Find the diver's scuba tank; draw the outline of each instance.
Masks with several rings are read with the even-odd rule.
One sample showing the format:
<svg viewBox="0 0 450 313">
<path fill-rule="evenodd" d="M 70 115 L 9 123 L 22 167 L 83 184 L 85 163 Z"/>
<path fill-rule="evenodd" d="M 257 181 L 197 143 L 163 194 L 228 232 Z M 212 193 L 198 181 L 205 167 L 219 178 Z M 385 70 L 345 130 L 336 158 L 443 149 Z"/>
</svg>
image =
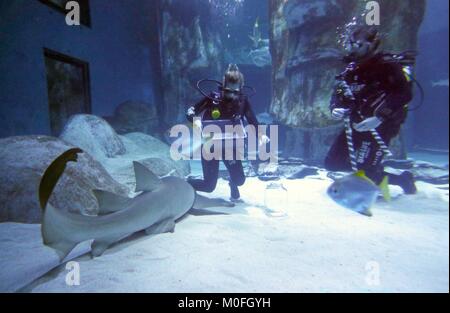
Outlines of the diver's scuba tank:
<svg viewBox="0 0 450 313">
<path fill-rule="evenodd" d="M 406 105 L 406 110 L 410 112 L 418 109 L 424 104 L 425 94 L 423 88 L 419 82 L 415 79 L 414 74 L 414 68 L 416 61 L 417 56 L 417 52 L 412 50 L 408 50 L 401 53 L 391 54 L 393 53 L 384 53 L 383 58 L 384 62 L 389 63 L 396 63 L 402 66 L 402 71 L 405 78 L 410 85 L 411 83 L 411 89 L 413 82 L 419 90 L 421 99 L 419 104 L 413 108 L 409 108 L 409 105 Z"/>
</svg>

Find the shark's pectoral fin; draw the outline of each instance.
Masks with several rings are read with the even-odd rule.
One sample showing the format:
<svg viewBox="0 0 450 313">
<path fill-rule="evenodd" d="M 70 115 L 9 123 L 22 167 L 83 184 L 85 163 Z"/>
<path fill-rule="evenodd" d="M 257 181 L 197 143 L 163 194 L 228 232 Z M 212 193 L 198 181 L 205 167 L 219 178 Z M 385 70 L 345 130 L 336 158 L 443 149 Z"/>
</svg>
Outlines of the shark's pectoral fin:
<svg viewBox="0 0 450 313">
<path fill-rule="evenodd" d="M 104 215 L 119 211 L 126 207 L 130 200 L 129 198 L 117 195 L 113 193 L 107 191 L 101 190 L 91 190 L 98 201 L 99 209 L 98 215 Z"/>
<path fill-rule="evenodd" d="M 198 194 L 196 194 L 196 196 L 195 201 L 193 205 L 193 209 L 197 209 L 198 210 L 207 208 L 220 207 L 235 207 L 234 203 L 218 198 L 208 198 Z"/>
<path fill-rule="evenodd" d="M 55 251 L 58 255 L 60 262 L 62 262 L 67 256 L 75 247 L 78 244 L 76 243 L 63 241 L 61 242 L 47 244 L 43 243 L 46 245 L 50 247 L 55 250 Z"/>
<path fill-rule="evenodd" d="M 175 221 L 172 219 L 166 219 L 145 229 L 145 233 L 148 235 L 158 234 L 171 232 L 172 233 L 174 232 L 175 228 Z"/>
<path fill-rule="evenodd" d="M 91 247 L 91 254 L 92 258 L 101 256 L 104 252 L 107 249 L 114 243 L 124 237 L 122 236 L 120 237 L 111 237 L 97 238 L 92 242 Z"/>
<path fill-rule="evenodd" d="M 136 180 L 136 192 L 143 191 L 152 191 L 159 187 L 161 183 L 161 181 L 159 177 L 143 165 L 141 163 L 134 161 L 133 163 Z"/>
</svg>

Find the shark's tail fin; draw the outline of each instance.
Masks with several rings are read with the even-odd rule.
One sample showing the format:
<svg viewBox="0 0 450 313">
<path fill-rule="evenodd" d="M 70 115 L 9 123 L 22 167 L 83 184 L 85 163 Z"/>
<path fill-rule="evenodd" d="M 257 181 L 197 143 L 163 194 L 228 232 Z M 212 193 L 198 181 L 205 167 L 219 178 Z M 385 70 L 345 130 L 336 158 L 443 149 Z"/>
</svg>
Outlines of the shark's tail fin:
<svg viewBox="0 0 450 313">
<path fill-rule="evenodd" d="M 65 169 L 68 162 L 76 162 L 78 154 L 84 152 L 78 148 L 74 148 L 64 152 L 53 161 L 46 170 L 43 175 L 40 182 L 39 187 L 39 199 L 40 205 L 42 210 L 45 210 L 46 206 L 51 195 L 56 185 L 63 173 Z"/>
<path fill-rule="evenodd" d="M 58 229 L 63 229 L 62 216 L 64 213 L 51 206 L 48 202 L 51 195 L 57 183 L 61 177 L 65 169 L 68 162 L 76 162 L 78 154 L 82 152 L 82 150 L 78 148 L 73 148 L 63 153 L 54 160 L 45 171 L 39 185 L 39 200 L 41 208 L 43 211 L 43 217 L 41 231 L 44 244 L 49 246 L 56 250 L 61 261 L 65 258 L 76 245 L 77 243 L 68 241 L 63 238 L 60 238 Z"/>
</svg>

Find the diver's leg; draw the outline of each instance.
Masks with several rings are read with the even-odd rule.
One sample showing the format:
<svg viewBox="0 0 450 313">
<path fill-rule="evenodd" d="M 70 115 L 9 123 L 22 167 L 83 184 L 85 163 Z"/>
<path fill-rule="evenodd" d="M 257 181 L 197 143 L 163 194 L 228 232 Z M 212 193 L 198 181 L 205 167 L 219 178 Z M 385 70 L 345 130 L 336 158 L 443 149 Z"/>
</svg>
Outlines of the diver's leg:
<svg viewBox="0 0 450 313">
<path fill-rule="evenodd" d="M 218 178 L 219 168 L 219 160 L 214 159 L 212 160 L 205 160 L 203 157 L 202 159 L 203 179 L 189 179 L 188 182 L 192 185 L 195 190 L 205 192 L 209 192 L 207 193 L 213 192 L 216 187 Z"/>
<path fill-rule="evenodd" d="M 229 181 L 231 197 L 232 200 L 238 200 L 240 197 L 240 193 L 238 187 L 238 186 L 242 186 L 245 182 L 246 178 L 244 172 L 242 164 L 242 161 L 238 160 L 224 160 L 224 163 L 229 173 L 230 177 L 230 181 Z"/>
<path fill-rule="evenodd" d="M 389 180 L 389 184 L 398 186 L 402 188 L 405 194 L 410 195 L 417 193 L 417 188 L 415 184 L 415 179 L 413 174 L 409 171 L 405 171 L 399 175 L 391 173 L 385 172 L 383 166 L 383 177 L 387 176 Z M 400 132 L 400 126 L 398 125 L 394 127 L 387 127 L 390 125 L 386 125 L 386 127 L 381 127 L 378 132 L 388 147 L 393 137 L 394 139 Z"/>
<path fill-rule="evenodd" d="M 352 171 L 350 160 L 348 149 L 347 141 L 345 132 L 343 131 L 335 140 L 328 153 L 324 161 L 325 168 L 329 171 Z"/>
<path fill-rule="evenodd" d="M 388 176 L 389 180 L 389 184 L 399 186 L 403 189 L 404 193 L 409 195 L 416 194 L 417 192 L 417 188 L 415 184 L 415 180 L 414 176 L 411 172 L 407 171 L 406 171 L 399 175 L 385 172 L 383 173 Z"/>
<path fill-rule="evenodd" d="M 370 178 L 372 181 L 378 185 L 381 183 L 384 177 L 384 169 L 382 165 L 384 154 L 380 148 L 370 132 L 363 132 L 356 135 L 359 137 L 360 141 L 358 148 L 357 158 L 358 168 L 365 171 L 366 176 Z"/>
<path fill-rule="evenodd" d="M 373 138 L 370 142 L 370 146 L 367 154 L 364 159 L 363 164 L 361 168 L 365 170 L 367 176 L 378 185 L 382 182 L 383 178 L 387 176 L 389 180 L 389 184 L 399 186 L 402 188 L 405 194 L 413 194 L 417 193 L 417 189 L 415 185 L 414 175 L 410 172 L 406 171 L 399 175 L 391 173 L 384 171 L 384 167 L 382 164 L 384 157 L 384 153 L 381 149 L 376 141 Z M 389 145 L 393 134 L 384 132 L 381 130 L 379 133 L 386 145 Z"/>
</svg>

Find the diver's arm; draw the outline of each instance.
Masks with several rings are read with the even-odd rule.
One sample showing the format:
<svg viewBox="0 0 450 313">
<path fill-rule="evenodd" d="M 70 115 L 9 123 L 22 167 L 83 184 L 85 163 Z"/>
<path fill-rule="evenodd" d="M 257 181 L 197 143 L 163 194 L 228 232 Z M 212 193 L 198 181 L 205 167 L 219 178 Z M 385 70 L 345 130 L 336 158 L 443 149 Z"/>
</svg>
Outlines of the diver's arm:
<svg viewBox="0 0 450 313">
<path fill-rule="evenodd" d="M 332 118 L 338 120 L 342 119 L 349 114 L 351 109 L 354 105 L 355 99 L 346 81 L 342 77 L 338 77 L 336 86 L 331 98 L 329 107 L 331 112 Z"/>
<path fill-rule="evenodd" d="M 186 115 L 187 120 L 192 123 L 195 116 L 197 116 L 206 109 L 207 104 L 208 106 L 209 100 L 208 102 L 209 99 L 205 97 L 206 98 L 204 98 L 193 106 L 192 106 L 187 110 Z"/>
</svg>

